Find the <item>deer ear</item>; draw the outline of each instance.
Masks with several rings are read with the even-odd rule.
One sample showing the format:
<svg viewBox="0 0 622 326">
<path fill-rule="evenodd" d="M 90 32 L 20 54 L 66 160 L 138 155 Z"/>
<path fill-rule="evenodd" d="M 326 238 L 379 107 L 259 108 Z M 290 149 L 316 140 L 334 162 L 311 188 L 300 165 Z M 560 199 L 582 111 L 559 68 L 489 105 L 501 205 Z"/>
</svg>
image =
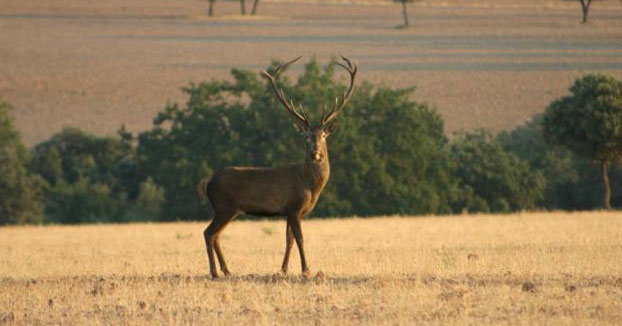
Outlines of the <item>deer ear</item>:
<svg viewBox="0 0 622 326">
<path fill-rule="evenodd" d="M 295 127 L 296 131 L 303 135 L 306 135 L 307 133 L 306 128 L 305 128 L 301 125 L 297 123 L 293 123 L 294 127 Z"/>
</svg>

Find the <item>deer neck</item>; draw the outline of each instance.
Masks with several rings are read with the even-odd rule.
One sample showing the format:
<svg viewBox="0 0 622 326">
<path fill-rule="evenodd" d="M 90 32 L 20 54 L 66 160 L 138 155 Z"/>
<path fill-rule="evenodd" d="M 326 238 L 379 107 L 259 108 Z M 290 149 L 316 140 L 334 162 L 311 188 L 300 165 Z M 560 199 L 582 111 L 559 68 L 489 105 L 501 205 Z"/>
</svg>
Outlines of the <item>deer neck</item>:
<svg viewBox="0 0 622 326">
<path fill-rule="evenodd" d="M 319 193 L 323 189 L 327 182 L 330 174 L 330 166 L 327 149 L 324 149 L 322 159 L 321 161 L 315 161 L 308 155 L 306 159 L 304 164 L 306 173 L 305 174 L 308 180 L 308 183 L 311 188 Z"/>
</svg>

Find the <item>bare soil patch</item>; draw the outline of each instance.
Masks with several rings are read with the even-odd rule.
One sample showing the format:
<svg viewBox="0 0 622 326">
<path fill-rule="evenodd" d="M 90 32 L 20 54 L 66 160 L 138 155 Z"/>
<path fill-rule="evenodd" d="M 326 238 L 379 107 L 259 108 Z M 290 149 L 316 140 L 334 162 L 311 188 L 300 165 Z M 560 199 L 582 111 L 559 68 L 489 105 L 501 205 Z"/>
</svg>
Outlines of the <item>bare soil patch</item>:
<svg viewBox="0 0 622 326">
<path fill-rule="evenodd" d="M 326 62 L 333 56 L 345 54 L 359 61 L 361 79 L 398 87 L 418 86 L 414 98 L 436 107 L 445 118 L 448 132 L 486 127 L 496 131 L 515 127 L 542 110 L 552 100 L 566 93 L 573 80 L 588 72 L 605 72 L 622 78 L 622 5 L 614 0 L 594 2 L 588 25 L 580 24 L 580 9 L 574 1 L 449 0 L 444 2 L 424 1 L 410 6 L 412 28 L 400 30 L 401 8 L 390 1 L 310 2 L 261 2 L 258 17 L 240 17 L 237 2 L 217 2 L 215 18 L 205 17 L 206 1 L 190 0 L 87 1 L 79 0 L 38 1 L 30 0 L 0 0 L 0 96 L 17 107 L 17 123 L 27 143 L 31 145 L 48 137 L 65 126 L 78 126 L 98 134 L 112 134 L 124 123 L 132 132 L 147 129 L 156 113 L 169 101 L 184 102 L 186 98 L 179 88 L 205 80 L 228 78 L 230 69 L 239 68 L 260 71 L 274 59 L 287 59 L 300 54 Z"/>
</svg>

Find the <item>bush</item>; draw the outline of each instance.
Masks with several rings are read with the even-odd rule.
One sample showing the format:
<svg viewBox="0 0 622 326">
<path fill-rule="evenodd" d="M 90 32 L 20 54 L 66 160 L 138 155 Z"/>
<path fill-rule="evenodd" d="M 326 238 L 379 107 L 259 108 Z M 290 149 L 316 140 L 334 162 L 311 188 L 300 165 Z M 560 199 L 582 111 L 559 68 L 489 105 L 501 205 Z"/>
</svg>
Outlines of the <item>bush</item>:
<svg viewBox="0 0 622 326">
<path fill-rule="evenodd" d="M 483 131 L 472 133 L 458 135 L 452 144 L 452 154 L 457 166 L 455 174 L 462 188 L 463 194 L 455 207 L 455 211 L 461 207 L 471 212 L 506 212 L 519 210 L 532 209 L 543 193 L 546 182 L 540 173 L 531 171 L 527 162 L 523 161 L 514 154 L 504 151 L 500 144 L 494 139 L 490 133 Z"/>
<path fill-rule="evenodd" d="M 51 190 L 48 195 L 45 211 L 50 221 L 57 223 L 71 224 L 101 222 L 121 222 L 122 211 L 125 202 L 112 197 L 110 188 L 106 185 L 101 183 L 91 183 L 87 178 L 80 178 L 75 183 L 70 184 L 61 179 Z"/>
</svg>

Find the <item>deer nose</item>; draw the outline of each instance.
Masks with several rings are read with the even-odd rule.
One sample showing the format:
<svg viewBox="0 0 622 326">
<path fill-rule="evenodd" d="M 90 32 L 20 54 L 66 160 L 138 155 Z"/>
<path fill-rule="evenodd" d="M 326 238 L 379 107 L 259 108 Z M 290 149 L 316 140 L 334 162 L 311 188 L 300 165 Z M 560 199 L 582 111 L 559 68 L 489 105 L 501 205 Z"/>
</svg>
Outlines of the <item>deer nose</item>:
<svg viewBox="0 0 622 326">
<path fill-rule="evenodd" d="M 320 161 L 322 157 L 320 152 L 318 151 L 314 151 L 312 155 L 313 160 Z"/>
</svg>

